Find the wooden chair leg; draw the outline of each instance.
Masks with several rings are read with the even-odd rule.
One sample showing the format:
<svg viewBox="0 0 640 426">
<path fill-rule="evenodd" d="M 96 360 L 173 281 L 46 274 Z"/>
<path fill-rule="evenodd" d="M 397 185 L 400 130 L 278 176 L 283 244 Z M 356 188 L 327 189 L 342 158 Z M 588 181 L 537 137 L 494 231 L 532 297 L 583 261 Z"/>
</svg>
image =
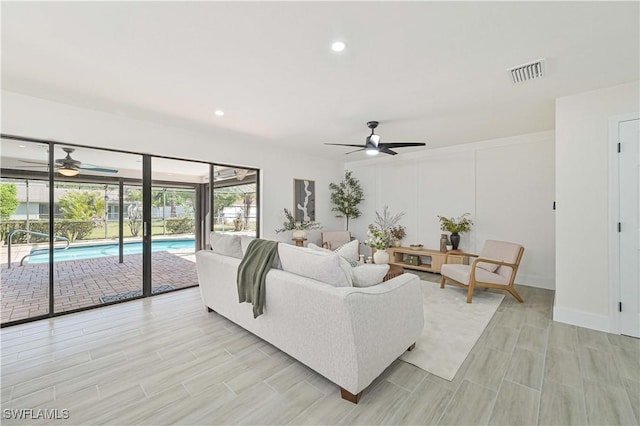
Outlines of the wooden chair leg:
<svg viewBox="0 0 640 426">
<path fill-rule="evenodd" d="M 473 281 L 469 283 L 468 290 L 467 303 L 472 303 L 472 301 L 474 290 L 475 284 Z"/>
<path fill-rule="evenodd" d="M 441 278 L 440 284 L 440 288 L 445 288 L 445 281 L 446 279 L 444 275 L 442 275 Z"/>
<path fill-rule="evenodd" d="M 353 394 L 341 387 L 340 390 L 342 399 L 344 399 L 355 404 L 357 404 L 361 395 L 362 395 L 362 391 L 356 395 Z"/>
<path fill-rule="evenodd" d="M 507 287 L 507 289 L 512 296 L 521 303 L 523 303 L 523 298 L 522 298 L 514 287 Z"/>
</svg>

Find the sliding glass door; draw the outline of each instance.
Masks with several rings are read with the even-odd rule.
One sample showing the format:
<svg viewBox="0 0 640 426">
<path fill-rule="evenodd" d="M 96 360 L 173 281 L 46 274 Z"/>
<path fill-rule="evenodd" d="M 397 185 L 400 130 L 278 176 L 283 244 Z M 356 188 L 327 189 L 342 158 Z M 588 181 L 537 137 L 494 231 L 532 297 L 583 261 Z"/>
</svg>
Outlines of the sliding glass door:
<svg viewBox="0 0 640 426">
<path fill-rule="evenodd" d="M 1 323 L 6 323 L 44 317 L 50 313 L 49 281 L 50 274 L 49 263 L 49 197 L 48 144 L 2 139 L 0 143 L 1 160 L 0 187 L 0 262 Z M 65 241 L 56 241 L 55 246 L 65 246 Z M 34 257 L 42 257 L 43 261 L 33 262 Z"/>
<path fill-rule="evenodd" d="M 213 195 L 214 207 L 213 228 L 216 232 L 242 234 L 254 236 L 258 236 L 258 205 L 257 170 L 217 165 L 214 168 L 214 186 Z"/>
<path fill-rule="evenodd" d="M 106 151 L 83 147 L 74 147 L 55 144 L 54 148 L 56 169 L 54 177 L 54 200 L 56 207 L 54 217 L 54 232 L 57 238 L 65 238 L 71 247 L 54 250 L 54 313 L 66 312 L 142 296 L 143 267 L 142 254 L 141 217 L 143 207 L 141 195 L 142 163 L 140 155 Z M 125 181 L 139 184 L 124 186 Z"/>
<path fill-rule="evenodd" d="M 195 264 L 195 251 L 208 247 L 209 230 L 254 235 L 259 233 L 259 184 L 257 170 L 175 159 L 2 135 L 0 186 L 0 235 L 2 326 L 91 308 L 198 285 Z"/>
<path fill-rule="evenodd" d="M 196 248 L 200 246 L 200 235 L 196 232 L 196 228 L 200 229 L 204 222 L 199 206 L 198 195 L 209 179 L 209 164 L 189 161 L 153 157 L 152 161 L 151 216 L 151 228 L 152 248 L 151 259 L 152 293 L 155 294 L 198 285 L 195 263 Z"/>
</svg>

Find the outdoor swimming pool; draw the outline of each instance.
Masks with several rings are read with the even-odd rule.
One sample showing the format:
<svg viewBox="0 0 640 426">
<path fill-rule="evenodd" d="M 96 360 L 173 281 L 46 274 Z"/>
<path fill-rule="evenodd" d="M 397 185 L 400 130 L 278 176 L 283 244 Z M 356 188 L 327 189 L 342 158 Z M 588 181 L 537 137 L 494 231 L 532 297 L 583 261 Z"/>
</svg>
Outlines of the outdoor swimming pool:
<svg viewBox="0 0 640 426">
<path fill-rule="evenodd" d="M 54 262 L 62 261 L 88 259 L 101 257 L 114 256 L 118 256 L 118 244 L 106 244 L 98 245 L 72 246 L 65 250 L 56 250 L 54 254 Z M 152 241 L 152 252 L 172 250 L 195 250 L 195 239 L 181 239 L 179 240 L 162 240 Z M 46 263 L 49 261 L 49 254 L 48 249 L 31 250 L 34 254 L 27 258 L 27 262 L 31 264 Z M 138 254 L 142 253 L 142 242 L 130 242 L 124 244 L 124 255 L 134 254 Z"/>
</svg>

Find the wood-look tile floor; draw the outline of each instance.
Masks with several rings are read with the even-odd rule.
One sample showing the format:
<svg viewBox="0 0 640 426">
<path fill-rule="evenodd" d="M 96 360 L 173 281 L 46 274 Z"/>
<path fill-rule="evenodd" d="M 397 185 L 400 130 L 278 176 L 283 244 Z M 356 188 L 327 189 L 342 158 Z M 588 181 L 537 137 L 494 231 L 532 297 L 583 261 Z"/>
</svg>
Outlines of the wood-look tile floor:
<svg viewBox="0 0 640 426">
<path fill-rule="evenodd" d="M 526 302 L 520 305 L 508 295 L 452 382 L 440 378 L 401 361 L 396 361 L 366 389 L 358 406 L 340 399 L 338 387 L 274 347 L 214 313 L 207 313 L 195 288 L 47 320 L 1 329 L 2 424 L 226 424 L 559 424 L 638 424 L 640 417 L 640 340 L 560 324 L 551 320 L 553 292 L 529 287 L 518 287 Z M 33 409 L 32 416 L 43 415 L 38 409 L 69 418 L 65 420 L 18 420 L 11 409 Z M 423 279 L 436 280 L 437 276 L 421 274 Z"/>
</svg>

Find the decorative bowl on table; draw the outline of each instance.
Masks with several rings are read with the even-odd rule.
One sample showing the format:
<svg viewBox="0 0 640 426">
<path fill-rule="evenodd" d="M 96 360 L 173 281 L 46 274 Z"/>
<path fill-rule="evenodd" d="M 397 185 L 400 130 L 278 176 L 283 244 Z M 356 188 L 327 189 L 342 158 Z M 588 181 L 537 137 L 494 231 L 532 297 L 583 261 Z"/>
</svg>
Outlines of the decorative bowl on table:
<svg viewBox="0 0 640 426">
<path fill-rule="evenodd" d="M 411 244 L 409 247 L 410 249 L 415 250 L 419 250 L 423 248 L 424 246 L 421 244 Z"/>
</svg>

